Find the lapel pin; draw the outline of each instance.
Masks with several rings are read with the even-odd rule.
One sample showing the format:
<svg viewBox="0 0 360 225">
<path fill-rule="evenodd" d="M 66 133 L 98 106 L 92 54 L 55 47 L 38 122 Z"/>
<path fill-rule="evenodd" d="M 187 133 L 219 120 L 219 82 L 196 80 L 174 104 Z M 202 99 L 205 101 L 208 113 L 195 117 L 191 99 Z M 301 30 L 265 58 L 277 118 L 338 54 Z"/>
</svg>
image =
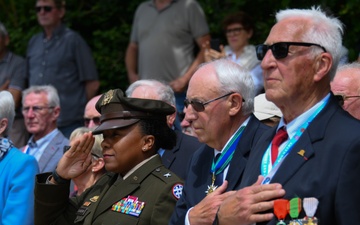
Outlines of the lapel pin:
<svg viewBox="0 0 360 225">
<path fill-rule="evenodd" d="M 303 150 L 301 150 L 298 152 L 296 153 L 298 154 L 304 158 L 305 160 L 309 160 L 308 159 L 305 155 L 305 150 L 301 149 Z"/>
</svg>

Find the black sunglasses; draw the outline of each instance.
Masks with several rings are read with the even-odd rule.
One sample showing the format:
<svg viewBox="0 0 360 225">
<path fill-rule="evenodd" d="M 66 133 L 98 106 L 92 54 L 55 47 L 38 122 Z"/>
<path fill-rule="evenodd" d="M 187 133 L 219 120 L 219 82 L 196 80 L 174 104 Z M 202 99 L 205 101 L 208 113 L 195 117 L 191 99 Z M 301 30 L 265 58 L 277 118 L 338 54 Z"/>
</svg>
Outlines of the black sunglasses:
<svg viewBox="0 0 360 225">
<path fill-rule="evenodd" d="M 39 12 L 37 13 L 41 12 L 41 8 L 42 10 L 43 8 L 44 12 L 51 12 L 53 8 L 52 6 L 36 6 L 35 8 L 36 12 Z"/>
<path fill-rule="evenodd" d="M 345 101 L 346 100 L 350 98 L 360 98 L 360 96 L 356 95 L 351 96 L 341 95 L 335 95 L 336 98 L 341 106 L 343 106 Z"/>
<path fill-rule="evenodd" d="M 290 45 L 299 46 L 303 46 L 307 47 L 314 46 L 320 47 L 325 52 L 327 52 L 325 48 L 319 44 L 302 42 L 279 42 L 271 45 L 261 44 L 256 46 L 256 53 L 257 57 L 259 60 L 263 60 L 268 50 L 271 49 L 272 53 L 276 59 L 280 59 L 285 58 L 288 54 L 289 47 Z"/>
<path fill-rule="evenodd" d="M 99 124 L 100 126 L 101 120 L 100 122 L 100 117 L 95 117 L 91 118 L 84 118 L 84 123 L 86 127 L 89 125 L 91 120 L 92 120 L 94 124 L 98 126 Z"/>
<path fill-rule="evenodd" d="M 186 108 L 191 104 L 194 110 L 198 112 L 201 112 L 205 110 L 205 105 L 230 95 L 236 92 L 231 92 L 227 94 L 226 94 L 203 103 L 201 101 L 195 100 L 190 100 L 186 99 L 184 100 L 184 104 Z M 244 98 L 243 101 L 244 103 Z"/>
</svg>

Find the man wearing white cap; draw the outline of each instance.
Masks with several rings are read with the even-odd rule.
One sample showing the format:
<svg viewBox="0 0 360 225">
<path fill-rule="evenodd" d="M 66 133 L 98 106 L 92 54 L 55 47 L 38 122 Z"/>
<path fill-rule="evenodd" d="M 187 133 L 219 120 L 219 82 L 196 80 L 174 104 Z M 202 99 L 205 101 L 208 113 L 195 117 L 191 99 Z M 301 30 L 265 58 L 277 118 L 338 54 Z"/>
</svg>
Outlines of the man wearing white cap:
<svg viewBox="0 0 360 225">
<path fill-rule="evenodd" d="M 269 126 L 272 126 L 277 125 L 280 120 L 282 116 L 282 114 L 280 110 L 274 103 L 267 100 L 265 96 L 265 93 L 258 95 L 254 98 L 254 115 L 263 123 Z"/>
</svg>

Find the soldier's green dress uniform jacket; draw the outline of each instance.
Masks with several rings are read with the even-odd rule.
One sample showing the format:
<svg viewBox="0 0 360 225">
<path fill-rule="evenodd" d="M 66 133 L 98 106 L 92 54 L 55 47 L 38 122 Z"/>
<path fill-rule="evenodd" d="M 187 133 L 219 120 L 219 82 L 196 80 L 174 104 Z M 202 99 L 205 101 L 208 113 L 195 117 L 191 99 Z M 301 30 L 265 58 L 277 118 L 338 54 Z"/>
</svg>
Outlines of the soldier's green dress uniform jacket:
<svg viewBox="0 0 360 225">
<path fill-rule="evenodd" d="M 99 179 L 97 183 L 87 190 L 81 196 L 69 198 L 69 185 L 59 185 L 45 184 L 50 173 L 37 175 L 35 191 L 35 225 L 49 225 L 53 224 L 62 225 L 72 224 L 97 225 L 157 225 L 167 225 L 176 203 L 177 199 L 181 193 L 182 184 L 182 180 L 162 165 L 160 157 L 156 155 L 125 179 L 118 179 L 118 174 L 108 173 Z M 115 207 L 116 203 L 129 202 L 130 198 L 137 198 L 138 206 L 144 203 L 144 206 L 139 216 L 130 215 L 120 211 L 120 207 Z"/>
</svg>

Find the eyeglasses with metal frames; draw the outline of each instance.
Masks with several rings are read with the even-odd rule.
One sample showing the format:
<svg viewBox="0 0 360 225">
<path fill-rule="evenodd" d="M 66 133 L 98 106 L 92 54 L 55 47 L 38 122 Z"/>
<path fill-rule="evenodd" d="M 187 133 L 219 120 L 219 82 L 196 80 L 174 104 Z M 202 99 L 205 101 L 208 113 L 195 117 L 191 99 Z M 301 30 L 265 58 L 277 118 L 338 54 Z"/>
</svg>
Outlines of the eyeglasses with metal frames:
<svg viewBox="0 0 360 225">
<path fill-rule="evenodd" d="M 38 114 L 43 110 L 46 109 L 51 109 L 56 107 L 53 106 L 26 106 L 28 107 L 23 107 L 22 109 L 22 113 L 25 114 L 27 114 L 28 113 L 31 108 L 33 112 L 33 113 Z"/>
<path fill-rule="evenodd" d="M 198 112 L 201 112 L 205 110 L 205 105 L 209 104 L 210 103 L 223 98 L 235 93 L 236 92 L 231 92 L 229 93 L 228 93 L 219 97 L 215 98 L 205 102 L 204 103 L 198 100 L 192 100 L 186 99 L 184 100 L 184 104 L 186 108 L 191 104 L 194 110 Z M 243 101 L 244 103 L 244 98 Z"/>
<path fill-rule="evenodd" d="M 242 27 L 239 27 L 231 29 L 226 29 L 225 32 L 226 36 L 227 35 L 236 34 L 234 35 L 239 34 L 242 30 L 246 30 Z"/>
<path fill-rule="evenodd" d="M 279 42 L 271 45 L 261 44 L 256 46 L 256 52 L 257 58 L 262 61 L 266 54 L 269 49 L 273 52 L 272 53 L 276 59 L 281 59 L 287 57 L 289 48 L 289 46 L 293 45 L 294 46 L 302 46 L 307 47 L 316 46 L 320 48 L 325 52 L 327 52 L 325 48 L 322 46 L 318 44 L 313 43 L 301 42 Z"/>
</svg>

